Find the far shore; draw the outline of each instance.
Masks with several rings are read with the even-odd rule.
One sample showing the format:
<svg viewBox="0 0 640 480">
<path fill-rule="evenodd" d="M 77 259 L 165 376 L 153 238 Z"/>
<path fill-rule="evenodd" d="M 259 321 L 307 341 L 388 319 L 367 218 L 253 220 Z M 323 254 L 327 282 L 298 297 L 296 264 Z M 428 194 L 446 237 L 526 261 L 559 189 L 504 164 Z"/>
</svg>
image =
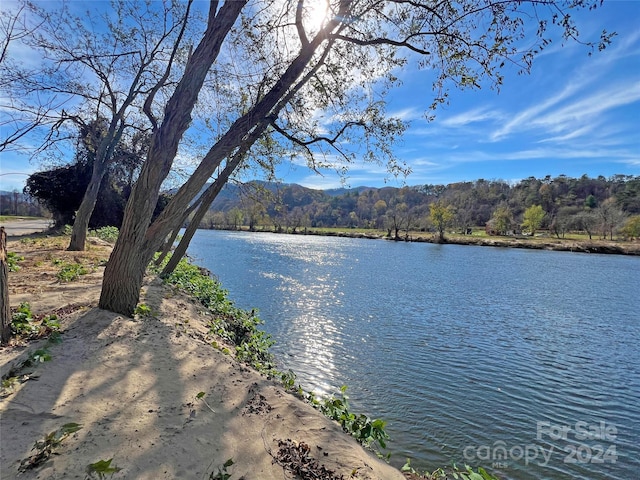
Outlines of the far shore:
<svg viewBox="0 0 640 480">
<path fill-rule="evenodd" d="M 327 228 L 305 228 L 292 231 L 278 231 L 261 229 L 249 230 L 246 226 L 239 229 L 225 228 L 213 228 L 213 230 L 236 231 L 242 231 L 256 233 L 274 233 L 296 235 L 332 236 L 339 237 L 408 242 L 481 246 L 531 249 L 585 253 L 627 255 L 640 256 L 640 241 L 606 240 L 598 238 L 589 239 L 584 235 L 570 235 L 565 238 L 558 238 L 546 232 L 541 236 L 532 237 L 523 235 L 503 236 L 495 236 L 472 234 L 447 233 L 443 242 L 439 241 L 437 234 L 417 231 L 401 232 L 397 238 L 388 236 L 385 231 L 373 229 Z M 50 220 L 21 217 L 2 217 L 3 223 L 7 229 L 7 237 L 27 235 L 38 232 L 47 233 L 46 229 L 50 224 Z M 20 230 L 23 226 L 29 230 Z"/>
<path fill-rule="evenodd" d="M 483 236 L 454 234 L 445 236 L 444 242 L 440 242 L 436 234 L 421 232 L 411 232 L 407 235 L 401 234 L 398 238 L 390 237 L 378 230 L 365 231 L 334 228 L 330 229 L 319 229 L 307 228 L 307 229 L 285 232 L 275 232 L 271 230 L 253 230 L 252 233 L 274 233 L 296 235 L 334 236 L 337 237 L 409 242 L 498 247 L 518 248 L 586 253 L 628 255 L 640 255 L 640 241 L 603 240 L 599 239 L 586 240 L 571 238 L 538 237 L 516 236 Z M 238 231 L 231 229 L 215 229 L 215 230 Z M 241 231 L 249 232 L 251 230 L 243 229 Z"/>
</svg>

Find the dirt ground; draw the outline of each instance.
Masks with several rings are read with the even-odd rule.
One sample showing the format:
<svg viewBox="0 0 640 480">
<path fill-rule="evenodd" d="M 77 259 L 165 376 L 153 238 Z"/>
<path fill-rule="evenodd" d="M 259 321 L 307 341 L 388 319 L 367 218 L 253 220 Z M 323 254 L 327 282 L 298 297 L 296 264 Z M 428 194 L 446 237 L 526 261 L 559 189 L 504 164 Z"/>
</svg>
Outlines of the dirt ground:
<svg viewBox="0 0 640 480">
<path fill-rule="evenodd" d="M 119 468 L 112 479 L 205 479 L 258 480 L 304 478 L 315 479 L 404 479 L 402 474 L 361 447 L 337 425 L 281 387 L 214 348 L 206 325 L 207 315 L 191 299 L 149 277 L 144 287 L 141 300 L 151 308 L 152 316 L 127 318 L 97 308 L 104 262 L 108 259 L 111 246 L 93 239 L 87 252 L 65 252 L 66 238 L 37 236 L 9 239 L 8 250 L 26 258 L 19 262 L 20 270 L 9 274 L 10 301 L 13 308 L 26 301 L 35 315 L 57 313 L 61 321 L 61 343 L 55 344 L 46 340 L 16 343 L 0 349 L 0 372 L 4 378 L 15 377 L 22 379 L 3 389 L 0 401 L 0 479 L 20 479 L 99 478 L 88 470 L 90 464 L 112 459 L 110 466 Z M 35 443 L 70 423 L 82 425 L 53 448 L 47 459 L 46 446 L 32 451 Z M 89 272 L 73 281 L 63 283 L 56 277 L 64 262 L 82 263 Z M 38 350 L 45 348 L 51 360 L 20 369 L 20 365 Z M 41 459 L 36 458 L 37 451 L 46 451 Z M 39 464 L 26 470 L 29 461 Z M 233 465 L 223 467 L 232 458 Z"/>
</svg>

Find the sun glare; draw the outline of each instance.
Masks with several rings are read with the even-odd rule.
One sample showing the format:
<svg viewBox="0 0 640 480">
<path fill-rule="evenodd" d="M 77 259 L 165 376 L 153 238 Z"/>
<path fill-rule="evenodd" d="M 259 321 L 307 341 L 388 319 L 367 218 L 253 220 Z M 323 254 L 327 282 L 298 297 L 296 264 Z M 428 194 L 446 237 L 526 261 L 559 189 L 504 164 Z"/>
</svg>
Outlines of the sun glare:
<svg viewBox="0 0 640 480">
<path fill-rule="evenodd" d="M 320 29 L 327 18 L 328 8 L 328 0 L 309 0 L 304 3 L 305 9 L 305 18 L 307 27 L 315 32 Z"/>
</svg>

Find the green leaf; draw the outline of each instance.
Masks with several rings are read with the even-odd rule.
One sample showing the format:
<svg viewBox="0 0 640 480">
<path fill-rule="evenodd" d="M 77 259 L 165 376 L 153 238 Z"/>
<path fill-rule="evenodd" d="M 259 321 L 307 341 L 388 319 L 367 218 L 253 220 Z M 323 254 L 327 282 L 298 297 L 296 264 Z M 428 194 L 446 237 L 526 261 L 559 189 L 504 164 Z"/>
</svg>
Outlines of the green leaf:
<svg viewBox="0 0 640 480">
<path fill-rule="evenodd" d="M 372 423 L 373 428 L 380 429 L 384 429 L 386 425 L 386 423 L 384 420 L 380 419 L 375 419 Z"/>
<path fill-rule="evenodd" d="M 89 465 L 88 468 L 89 471 L 98 473 L 101 477 L 106 474 L 112 474 L 116 473 L 122 469 L 118 467 L 111 467 L 111 463 L 114 458 L 107 460 L 99 460 L 99 461 Z"/>
<path fill-rule="evenodd" d="M 205 392 L 202 391 L 200 392 L 196 395 L 196 399 L 201 399 L 206 395 Z"/>
<path fill-rule="evenodd" d="M 488 473 L 484 468 L 480 467 L 478 467 L 478 472 L 482 477 L 485 480 L 494 480 L 497 478 L 496 477 Z"/>
<path fill-rule="evenodd" d="M 65 433 L 68 434 L 74 433 L 78 431 L 83 428 L 83 425 L 81 424 L 71 422 L 66 424 L 62 426 L 60 430 Z"/>
</svg>

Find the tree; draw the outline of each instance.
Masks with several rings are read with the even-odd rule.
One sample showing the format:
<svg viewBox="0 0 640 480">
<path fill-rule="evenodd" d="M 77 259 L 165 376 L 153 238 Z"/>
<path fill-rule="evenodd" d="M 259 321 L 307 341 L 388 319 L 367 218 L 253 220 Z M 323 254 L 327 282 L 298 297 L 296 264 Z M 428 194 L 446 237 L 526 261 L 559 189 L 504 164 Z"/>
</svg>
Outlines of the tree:
<svg viewBox="0 0 640 480">
<path fill-rule="evenodd" d="M 608 233 L 612 241 L 614 232 L 624 222 L 625 214 L 617 206 L 614 198 L 609 198 L 594 210 L 599 221 L 602 238 L 606 239 Z"/>
<path fill-rule="evenodd" d="M 237 208 L 232 208 L 227 214 L 228 221 L 228 225 L 232 227 L 233 230 L 240 230 L 244 220 L 244 214 L 241 209 Z"/>
<path fill-rule="evenodd" d="M 631 240 L 640 238 L 640 215 L 636 215 L 627 219 L 621 231 L 626 238 L 633 239 Z"/>
<path fill-rule="evenodd" d="M 54 217 L 56 227 L 73 224 L 91 180 L 95 157 L 92 135 L 82 128 L 76 142 L 74 161 L 67 165 L 34 173 L 28 177 L 24 191 L 47 208 Z M 92 212 L 87 226 L 93 228 L 108 226 L 120 227 L 124 213 L 124 209 L 136 172 L 143 160 L 143 151 L 148 137 L 142 134 L 137 134 L 130 138 L 121 138 L 114 150 L 113 158 L 102 179 L 96 198 L 96 206 Z"/>
<path fill-rule="evenodd" d="M 579 218 L 578 215 L 582 212 L 580 207 L 565 206 L 559 208 L 556 214 L 553 218 L 549 227 L 555 234 L 557 238 L 564 238 L 566 232 L 572 229 L 580 228 Z"/>
<path fill-rule="evenodd" d="M 533 205 L 526 209 L 523 216 L 523 222 L 521 226 L 529 231 L 530 235 L 534 237 L 536 230 L 539 229 L 546 214 L 541 205 Z"/>
<path fill-rule="evenodd" d="M 592 240 L 592 237 L 596 230 L 598 222 L 598 218 L 595 212 L 591 210 L 585 210 L 577 214 L 576 223 L 580 229 L 584 230 L 588 235 L 590 240 Z"/>
<path fill-rule="evenodd" d="M 11 100 L 3 109 L 14 115 L 11 120 L 16 132 L 47 126 L 47 132 L 39 150 L 48 150 L 57 142 L 67 138 L 59 133 L 68 124 L 80 127 L 86 131 L 87 146 L 93 155 L 91 175 L 75 217 L 68 250 L 84 250 L 89 222 L 97 201 L 102 181 L 113 158 L 115 149 L 126 130 L 147 130 L 154 121 L 154 99 L 170 80 L 173 64 L 179 54 L 178 47 L 186 29 L 191 1 L 185 7 L 179 2 L 145 3 L 119 0 L 114 3 L 114 15 L 95 16 L 87 12 L 85 18 L 74 14 L 64 2 L 58 9 L 25 1 L 20 2 L 18 12 L 8 16 L 16 19 L 28 14 L 20 39 L 33 53 L 33 58 L 43 59 L 36 69 L 31 64 L 24 66 L 19 59 L 9 58 L 0 67 L 0 85 L 9 89 Z M 24 136 L 9 131 L 9 135 L 0 141 L 0 148 L 7 148 Z M 49 92 L 47 97 L 38 92 Z"/>
<path fill-rule="evenodd" d="M 245 216 L 247 219 L 250 232 L 251 231 L 255 231 L 257 226 L 260 225 L 263 220 L 266 213 L 265 206 L 261 202 L 256 199 L 252 198 L 245 205 Z"/>
<path fill-rule="evenodd" d="M 444 233 L 447 226 L 452 222 L 455 217 L 454 209 L 449 205 L 445 204 L 442 200 L 438 200 L 429 205 L 430 215 L 430 220 L 435 226 L 439 234 L 438 241 L 442 244 L 445 240 Z"/>
<path fill-rule="evenodd" d="M 0 228 L 0 343 L 2 344 L 7 343 L 11 335 L 11 315 L 9 299 L 8 282 L 8 273 L 9 269 L 7 255 L 6 234 L 5 229 L 2 225 Z"/>
<path fill-rule="evenodd" d="M 396 199 L 396 201 L 391 204 L 385 215 L 385 227 L 388 232 L 388 236 L 391 236 L 391 232 L 393 231 L 393 240 L 400 240 L 399 232 L 404 226 L 409 224 L 409 209 L 406 203 Z"/>
<path fill-rule="evenodd" d="M 90 176 L 90 167 L 79 163 L 32 174 L 27 180 L 24 192 L 34 198 L 52 214 L 54 221 L 54 226 L 58 228 L 72 224 L 75 212 L 80 204 Z M 64 195 L 59 194 L 64 191 Z"/>
<path fill-rule="evenodd" d="M 640 214 L 640 177 L 634 177 L 626 181 L 623 188 L 615 194 L 617 200 L 617 204 L 626 212 L 630 214 Z"/>
<path fill-rule="evenodd" d="M 504 202 L 497 207 L 492 216 L 491 220 L 493 229 L 500 235 L 507 235 L 511 229 L 514 222 L 513 215 L 509 207 Z"/>
<path fill-rule="evenodd" d="M 195 17 L 187 12 L 173 24 L 167 56 L 144 88 L 134 89 L 146 97 L 142 106 L 162 97 L 154 112 L 144 109 L 154 136 L 126 208 L 122 228 L 105 271 L 99 307 L 130 315 L 137 303 L 146 266 L 168 234 L 178 226 L 184 212 L 214 174 L 241 149 L 250 149 L 259 138 L 268 136 L 305 159 L 312 168 L 331 167 L 343 171 L 355 158 L 384 163 L 393 176 L 410 170 L 393 155 L 392 144 L 404 131 L 405 123 L 386 114 L 384 100 L 386 92 L 397 83 L 393 70 L 413 61 L 432 77 L 435 94 L 431 107 L 446 102 L 448 88 L 474 89 L 483 85 L 500 86 L 506 65 L 528 72 L 535 55 L 551 41 L 547 27 L 558 28 L 564 39 L 577 39 L 577 28 L 567 12 L 569 8 L 589 7 L 596 2 L 585 0 L 558 1 L 478 0 L 439 3 L 403 0 L 329 0 L 321 17 L 310 0 L 253 2 L 248 0 L 223 1 L 211 0 L 202 34 L 192 50 L 181 39 L 182 25 Z M 214 126 L 206 136 L 211 147 L 199 158 L 196 168 L 158 218 L 152 222 L 152 212 L 162 186 L 188 136 L 199 97 L 213 112 L 207 121 Z M 172 52 L 187 52 L 177 72 L 172 70 Z M 593 47 L 604 48 L 612 36 L 605 31 Z M 80 56 L 72 60 L 76 65 L 97 57 L 91 51 L 89 57 Z M 169 84 L 162 80 L 170 70 L 176 81 Z M 156 85 L 166 86 L 165 95 L 157 96 Z M 145 9 L 142 5 L 128 13 L 133 15 Z M 525 43 L 533 46 L 525 51 L 518 50 Z M 118 118 L 114 124 L 117 132 L 122 124 Z M 526 38 L 529 33 L 537 36 L 535 42 Z M 531 29 L 528 20 L 535 19 L 536 26 Z"/>
</svg>

